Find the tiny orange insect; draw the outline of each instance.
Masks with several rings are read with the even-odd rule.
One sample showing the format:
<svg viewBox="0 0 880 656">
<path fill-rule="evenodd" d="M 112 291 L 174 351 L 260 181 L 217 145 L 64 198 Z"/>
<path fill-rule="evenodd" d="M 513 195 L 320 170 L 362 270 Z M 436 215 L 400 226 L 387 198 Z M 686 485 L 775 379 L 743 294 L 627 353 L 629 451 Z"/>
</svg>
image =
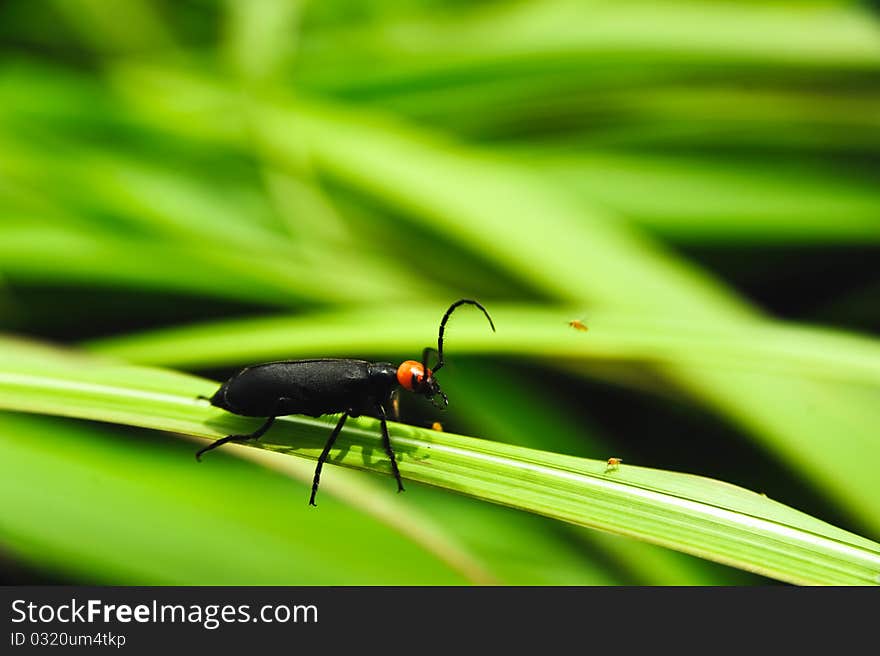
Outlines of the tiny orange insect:
<svg viewBox="0 0 880 656">
<path fill-rule="evenodd" d="M 443 432 L 443 427 L 441 423 L 437 421 L 433 422 L 431 428 L 436 431 Z"/>
<path fill-rule="evenodd" d="M 618 470 L 620 464 L 624 461 L 620 458 L 612 457 L 607 460 L 605 472 L 614 471 Z"/>
<path fill-rule="evenodd" d="M 588 326 L 580 319 L 574 319 L 569 321 L 568 325 L 573 328 L 579 331 L 583 331 L 584 332 L 588 330 Z"/>
</svg>

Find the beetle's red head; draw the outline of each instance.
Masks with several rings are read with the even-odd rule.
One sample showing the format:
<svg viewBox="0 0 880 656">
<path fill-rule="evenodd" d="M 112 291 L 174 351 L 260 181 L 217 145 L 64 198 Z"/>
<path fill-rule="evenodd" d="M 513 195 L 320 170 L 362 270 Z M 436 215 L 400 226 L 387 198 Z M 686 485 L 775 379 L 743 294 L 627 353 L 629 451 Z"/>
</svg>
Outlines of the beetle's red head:
<svg viewBox="0 0 880 656">
<path fill-rule="evenodd" d="M 436 350 L 438 358 L 433 370 L 427 367 L 429 353 L 435 350 L 429 347 L 424 349 L 422 361 L 409 360 L 402 363 L 397 370 L 397 380 L 402 387 L 414 393 L 422 395 L 429 399 L 437 407 L 442 409 L 448 406 L 448 398 L 441 390 L 434 376 L 435 372 L 440 370 L 444 365 L 444 354 L 443 350 L 444 332 L 447 321 L 456 308 L 464 304 L 470 304 L 479 308 L 487 318 L 494 332 L 495 328 L 491 318 L 486 310 L 479 302 L 469 299 L 460 299 L 452 304 L 444 314 L 441 320 L 438 333 L 438 346 Z M 435 397 L 439 397 L 440 401 L 436 401 Z"/>
<path fill-rule="evenodd" d="M 449 404 L 447 397 L 441 390 L 430 368 L 425 368 L 421 362 L 409 360 L 402 363 L 397 370 L 397 379 L 402 387 L 414 393 L 422 395 L 431 400 L 437 407 L 445 407 Z M 438 395 L 442 399 L 442 406 L 435 402 L 433 398 Z"/>
</svg>

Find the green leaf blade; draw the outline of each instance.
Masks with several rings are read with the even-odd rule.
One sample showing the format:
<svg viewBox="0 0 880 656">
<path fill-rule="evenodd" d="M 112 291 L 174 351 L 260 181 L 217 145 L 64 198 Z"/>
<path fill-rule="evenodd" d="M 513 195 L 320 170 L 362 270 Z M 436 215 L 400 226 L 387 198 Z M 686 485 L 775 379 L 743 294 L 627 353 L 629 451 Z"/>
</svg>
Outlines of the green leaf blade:
<svg viewBox="0 0 880 656">
<path fill-rule="evenodd" d="M 403 478 L 580 525 L 633 537 L 790 582 L 802 584 L 880 585 L 880 545 L 809 517 L 755 493 L 709 479 L 624 465 L 614 472 L 604 472 L 606 463 L 392 423 L 390 429 Z M 58 357 L 53 375 L 44 349 L 35 349 L 33 358 L 27 358 L 28 347 L 10 340 L 3 347 L 18 346 L 18 356 L 0 371 L 0 408 L 82 417 L 215 438 L 246 430 L 254 421 L 226 413 L 194 399 L 195 394 L 210 394 L 216 383 L 160 370 L 95 362 L 84 370 L 81 359 Z M 317 459 L 334 419 L 297 417 L 282 418 L 268 435 L 252 446 Z M 340 436 L 341 450 L 332 463 L 390 474 L 376 420 L 363 417 L 352 420 Z"/>
</svg>

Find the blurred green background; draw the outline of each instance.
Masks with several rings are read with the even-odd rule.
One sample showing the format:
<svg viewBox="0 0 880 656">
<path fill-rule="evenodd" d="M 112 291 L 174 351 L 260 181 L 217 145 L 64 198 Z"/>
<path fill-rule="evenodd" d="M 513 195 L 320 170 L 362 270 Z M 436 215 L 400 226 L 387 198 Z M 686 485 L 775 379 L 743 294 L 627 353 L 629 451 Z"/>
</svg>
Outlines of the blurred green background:
<svg viewBox="0 0 880 656">
<path fill-rule="evenodd" d="M 188 0 L 0 1 L 0 328 L 7 333 L 222 378 L 255 360 L 318 356 L 406 360 L 434 341 L 435 332 L 371 341 L 358 326 L 359 312 L 381 312 L 405 327 L 410 311 L 438 317 L 456 297 L 558 315 L 560 338 L 571 341 L 569 320 L 584 321 L 583 346 L 569 352 L 547 331 L 535 333 L 526 352 L 491 340 L 457 343 L 451 322 L 443 384 L 451 405 L 442 416 L 419 400 L 403 400 L 402 421 L 426 427 L 439 418 L 446 430 L 565 453 L 704 475 L 741 485 L 871 539 L 880 539 L 880 374 L 875 366 L 880 307 L 880 25 L 871 3 L 824 1 L 715 2 L 375 0 Z M 66 419 L 3 412 L 1 419 L 0 581 L 7 583 L 224 584 L 757 584 L 766 579 L 654 546 L 567 525 L 412 484 L 399 496 L 388 478 L 327 466 L 319 512 L 305 506 L 312 463 L 238 458 L 222 449 L 199 467 L 191 459 L 196 444 L 169 434 Z M 324 316 L 332 316 L 336 340 L 284 343 L 248 333 L 265 317 L 315 318 L 317 336 Z"/>
</svg>

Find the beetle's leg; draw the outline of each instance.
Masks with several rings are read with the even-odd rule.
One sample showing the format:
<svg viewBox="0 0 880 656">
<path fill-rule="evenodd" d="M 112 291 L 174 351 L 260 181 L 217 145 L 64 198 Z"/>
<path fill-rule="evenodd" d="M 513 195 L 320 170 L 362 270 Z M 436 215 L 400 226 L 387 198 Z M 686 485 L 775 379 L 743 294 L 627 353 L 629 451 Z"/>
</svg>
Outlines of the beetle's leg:
<svg viewBox="0 0 880 656">
<path fill-rule="evenodd" d="M 388 398 L 388 402 L 390 405 L 391 414 L 394 421 L 400 421 L 400 388 L 395 388 L 390 394 Z"/>
<path fill-rule="evenodd" d="M 257 430 L 250 434 L 246 435 L 230 435 L 214 442 L 196 453 L 196 459 L 201 462 L 201 455 L 207 451 L 211 450 L 231 441 L 239 441 L 256 440 L 263 436 L 269 429 L 277 417 L 287 414 L 284 409 L 284 404 L 291 400 L 287 397 L 282 397 L 276 400 L 276 406 L 274 415 L 269 417 Z M 197 397 L 201 399 L 207 397 Z"/>
<path fill-rule="evenodd" d="M 257 430 L 250 434 L 246 435 L 230 435 L 215 441 L 207 446 L 199 450 L 196 454 L 196 459 L 201 462 L 201 456 L 206 452 L 231 441 L 244 441 L 253 439 L 257 439 L 263 435 L 272 425 L 276 418 L 275 416 L 269 416 L 266 420 Z"/>
<path fill-rule="evenodd" d="M 380 420 L 383 438 L 383 445 L 391 463 L 392 472 L 396 479 L 398 486 L 398 492 L 404 491 L 404 487 L 390 440 L 387 427 L 385 410 L 381 404 L 377 404 L 376 407 Z"/>
<path fill-rule="evenodd" d="M 313 480 L 312 490 L 310 498 L 309 505 L 316 506 L 315 499 L 319 484 L 321 471 L 324 463 L 327 459 L 331 449 L 345 422 L 349 415 L 346 411 L 340 418 L 337 424 L 333 430 L 318 460 Z"/>
</svg>

